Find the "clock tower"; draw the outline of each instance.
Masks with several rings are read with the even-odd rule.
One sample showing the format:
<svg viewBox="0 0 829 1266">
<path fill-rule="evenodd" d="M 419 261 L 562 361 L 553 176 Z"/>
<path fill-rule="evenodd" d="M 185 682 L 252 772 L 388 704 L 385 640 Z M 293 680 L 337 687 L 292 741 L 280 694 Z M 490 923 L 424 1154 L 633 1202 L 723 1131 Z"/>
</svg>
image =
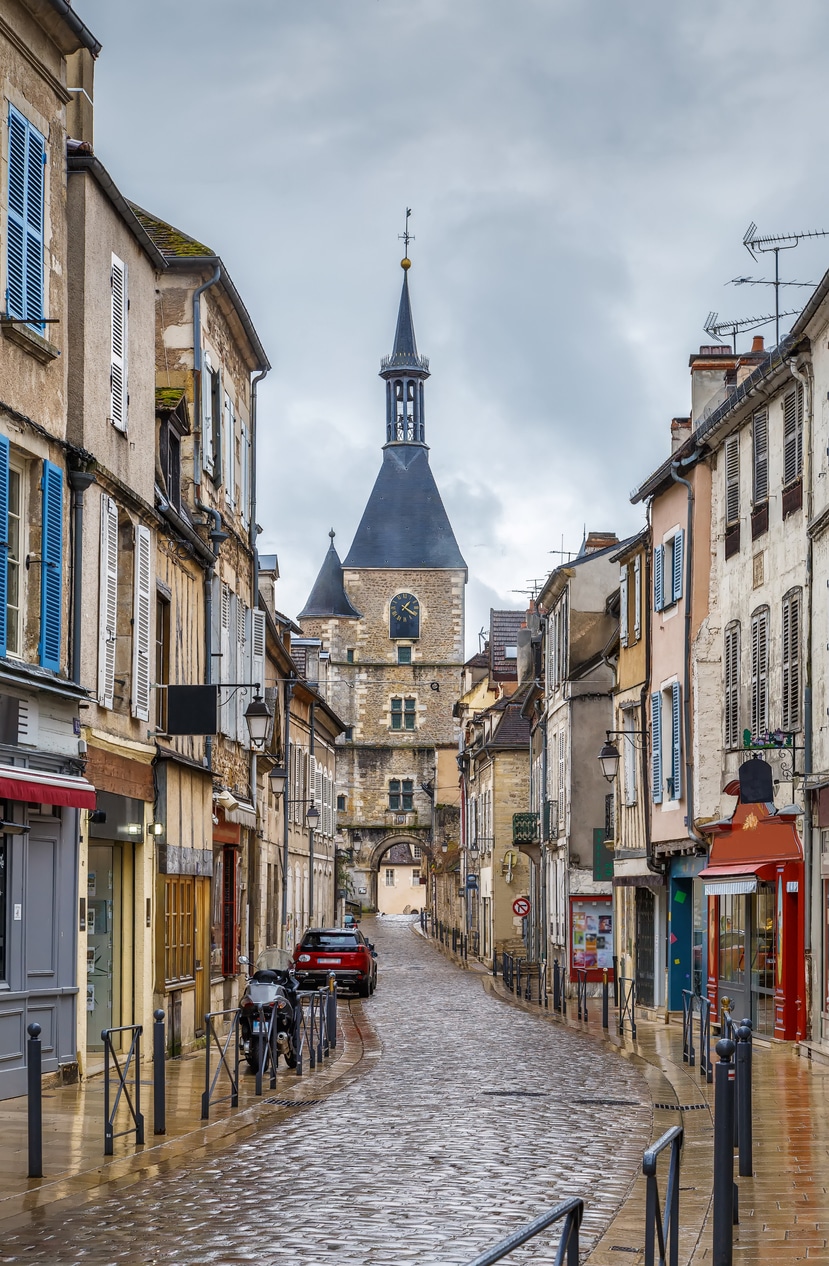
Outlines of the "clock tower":
<svg viewBox="0 0 829 1266">
<path fill-rule="evenodd" d="M 341 847 L 353 848 L 352 885 L 365 908 L 377 908 L 378 867 L 385 882 L 382 858 L 394 844 L 408 843 L 414 857 L 429 856 L 445 835 L 458 837 L 457 725 L 452 713 L 464 660 L 464 602 L 467 571 L 430 467 L 425 424 L 425 385 L 429 375 L 429 361 L 417 352 L 408 281 L 410 260 L 402 260 L 403 283 L 392 353 L 381 361 L 380 377 L 384 380 L 386 410 L 383 460 L 350 548 L 342 563 L 332 542 L 299 621 L 305 636 L 320 640 L 320 650 L 329 654 L 327 700 L 349 728 L 339 743 L 337 760 L 338 826 L 344 837 Z M 417 910 L 427 905 L 427 887 L 412 884 L 410 906 Z M 395 865 L 391 875 L 406 874 Z"/>
</svg>

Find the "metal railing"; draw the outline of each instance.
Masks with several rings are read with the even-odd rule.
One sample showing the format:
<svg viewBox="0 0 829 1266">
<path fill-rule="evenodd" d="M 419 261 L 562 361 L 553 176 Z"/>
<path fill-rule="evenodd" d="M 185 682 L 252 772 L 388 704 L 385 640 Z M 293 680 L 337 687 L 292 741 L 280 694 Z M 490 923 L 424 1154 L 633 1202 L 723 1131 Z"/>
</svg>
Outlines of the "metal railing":
<svg viewBox="0 0 829 1266">
<path fill-rule="evenodd" d="M 635 1008 L 635 980 L 631 978 L 619 977 L 618 982 L 618 1031 L 620 1036 L 624 1035 L 625 1021 L 629 1023 L 631 1036 L 636 1039 Z"/>
<path fill-rule="evenodd" d="M 554 959 L 553 966 L 553 1010 L 561 1014 L 562 1016 L 566 1016 L 566 973 L 563 967 L 559 964 L 558 959 Z"/>
<path fill-rule="evenodd" d="M 535 960 L 520 960 L 519 969 L 518 994 L 526 1001 L 535 1003 L 546 1008 L 548 1004 L 546 974 L 546 968 L 543 962 Z"/>
<path fill-rule="evenodd" d="M 491 1266 L 556 1222 L 564 1221 L 554 1266 L 578 1266 L 579 1256 L 579 1233 L 584 1211 L 584 1199 L 575 1197 L 564 1201 L 469 1262 L 467 1266 Z"/>
<path fill-rule="evenodd" d="M 239 1031 L 240 1011 L 235 1008 L 205 1014 L 206 1051 L 205 1076 L 205 1090 L 202 1096 L 201 1118 L 206 1121 L 209 1117 L 211 1103 L 229 1102 L 231 1107 L 237 1107 L 239 1099 Z M 217 1098 L 213 1097 L 223 1069 L 226 1073 L 230 1084 L 229 1093 Z M 225 1017 L 230 1017 L 226 1035 L 222 1037 L 216 1027 L 215 1021 Z M 214 1075 L 211 1082 L 211 1051 L 214 1043 L 219 1056 Z M 228 1052 L 232 1048 L 232 1068 L 228 1061 Z"/>
<path fill-rule="evenodd" d="M 260 1097 L 263 1092 L 263 1079 L 266 1072 L 270 1070 L 270 1089 L 276 1088 L 277 1054 L 275 1045 L 276 1041 L 278 1010 L 276 1005 L 272 1005 L 268 1014 L 264 1006 L 257 1006 L 257 1034 L 251 1033 L 251 1043 L 256 1038 L 258 1045 L 258 1058 L 255 1073 L 255 1094 Z"/>
<path fill-rule="evenodd" d="M 694 1044 L 694 1014 L 699 1015 L 699 1048 L 700 1074 L 710 1084 L 713 1080 L 713 1068 L 710 1051 L 710 1028 L 711 1006 L 709 998 L 705 995 L 688 990 L 682 990 L 683 1006 L 683 1062 L 694 1068 L 696 1060 L 696 1050 Z"/>
<path fill-rule="evenodd" d="M 670 1129 L 651 1147 L 644 1152 L 642 1169 L 646 1182 L 645 1266 L 670 1266 L 678 1266 L 679 1236 L 679 1218 L 680 1164 L 684 1133 L 682 1125 Z M 670 1157 L 665 1191 L 664 1204 L 660 1204 L 657 1176 L 657 1162 L 660 1154 L 670 1147 Z M 657 1246 L 659 1253 L 658 1260 L 656 1256 Z"/>
<path fill-rule="evenodd" d="M 336 1044 L 336 1009 L 332 1014 L 329 989 L 298 992 L 294 1016 L 294 1040 L 296 1060 L 295 1072 L 298 1077 L 304 1074 L 303 1052 L 308 1053 L 308 1066 L 312 1070 L 327 1057 Z M 333 1041 L 332 1036 L 332 1017 L 333 1021 Z"/>
<path fill-rule="evenodd" d="M 104 1029 L 101 1034 L 104 1045 L 104 1155 L 112 1156 L 114 1139 L 134 1133 L 137 1145 L 144 1144 L 144 1118 L 140 1108 L 140 1044 L 143 1028 L 140 1024 Z M 115 1120 L 123 1095 L 133 1124 L 124 1130 L 115 1133 Z M 128 1051 L 122 1065 L 113 1043 L 113 1034 L 132 1034 Z M 113 1102 L 110 1090 L 110 1071 L 113 1066 L 116 1072 L 118 1088 Z M 133 1100 L 128 1083 L 131 1069 L 133 1077 Z"/>
<path fill-rule="evenodd" d="M 579 1020 L 588 1021 L 588 1000 L 587 986 L 588 982 L 587 971 L 582 969 L 574 969 L 573 974 L 575 978 L 577 997 L 577 1015 Z"/>
</svg>

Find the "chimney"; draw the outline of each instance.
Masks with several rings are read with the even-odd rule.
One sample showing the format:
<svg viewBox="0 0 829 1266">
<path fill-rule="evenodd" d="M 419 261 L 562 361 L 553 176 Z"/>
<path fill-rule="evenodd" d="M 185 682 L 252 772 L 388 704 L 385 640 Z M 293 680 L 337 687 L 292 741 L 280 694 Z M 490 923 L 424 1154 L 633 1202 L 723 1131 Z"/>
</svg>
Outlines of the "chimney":
<svg viewBox="0 0 829 1266">
<path fill-rule="evenodd" d="M 753 337 L 751 351 L 753 353 L 763 353 L 765 349 L 764 346 L 764 336 L 760 335 L 756 335 Z"/>
<path fill-rule="evenodd" d="M 673 418 L 671 421 L 671 450 L 672 456 L 691 434 L 691 418 Z"/>
<path fill-rule="evenodd" d="M 66 123 L 67 137 L 87 143 L 93 148 L 94 57 L 88 48 L 81 48 L 66 57 L 67 88 L 71 96 L 66 108 Z"/>
<path fill-rule="evenodd" d="M 619 539 L 615 533 L 609 532 L 590 532 L 586 537 L 583 548 L 583 553 L 588 554 L 596 552 L 619 544 Z"/>
<path fill-rule="evenodd" d="M 692 354 L 689 362 L 691 370 L 691 417 L 698 422 L 727 398 L 728 391 L 728 383 L 737 367 L 739 359 L 729 345 L 701 345 L 698 354 Z"/>
</svg>

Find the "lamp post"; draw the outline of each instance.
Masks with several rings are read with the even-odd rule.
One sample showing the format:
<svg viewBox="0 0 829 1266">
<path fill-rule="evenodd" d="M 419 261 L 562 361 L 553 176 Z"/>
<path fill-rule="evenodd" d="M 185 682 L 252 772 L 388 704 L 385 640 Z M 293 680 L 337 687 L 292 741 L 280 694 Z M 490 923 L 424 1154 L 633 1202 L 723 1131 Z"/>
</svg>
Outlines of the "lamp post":
<svg viewBox="0 0 829 1266">
<path fill-rule="evenodd" d="M 249 704 L 244 714 L 250 737 L 251 745 L 256 751 L 261 751 L 264 747 L 270 731 L 273 719 L 273 710 L 257 691 L 254 697 Z"/>
</svg>

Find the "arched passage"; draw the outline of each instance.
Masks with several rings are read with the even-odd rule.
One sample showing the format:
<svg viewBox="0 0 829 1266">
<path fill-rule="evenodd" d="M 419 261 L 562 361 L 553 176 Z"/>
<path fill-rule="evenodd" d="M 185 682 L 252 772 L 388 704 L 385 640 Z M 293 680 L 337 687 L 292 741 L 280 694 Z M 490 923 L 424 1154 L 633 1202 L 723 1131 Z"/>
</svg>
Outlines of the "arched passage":
<svg viewBox="0 0 829 1266">
<path fill-rule="evenodd" d="M 427 903 L 427 886 L 420 883 L 421 873 L 428 875 L 428 864 L 432 850 L 421 834 L 394 831 L 367 848 L 359 859 L 353 873 L 360 886 L 367 890 L 362 896 L 363 906 L 390 914 L 422 909 Z"/>
</svg>

